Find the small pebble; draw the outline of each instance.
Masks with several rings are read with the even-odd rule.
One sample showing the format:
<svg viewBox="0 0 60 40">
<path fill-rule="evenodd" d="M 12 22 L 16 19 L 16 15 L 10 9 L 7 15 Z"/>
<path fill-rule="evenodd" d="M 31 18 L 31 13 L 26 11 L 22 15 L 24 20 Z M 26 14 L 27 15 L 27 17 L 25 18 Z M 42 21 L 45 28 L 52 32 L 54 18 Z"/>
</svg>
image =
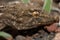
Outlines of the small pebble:
<svg viewBox="0 0 60 40">
<path fill-rule="evenodd" d="M 16 39 L 14 40 L 25 40 L 25 37 L 20 35 L 16 36 Z"/>
<path fill-rule="evenodd" d="M 52 40 L 60 40 L 60 32 L 59 34 L 58 32 Z"/>
</svg>

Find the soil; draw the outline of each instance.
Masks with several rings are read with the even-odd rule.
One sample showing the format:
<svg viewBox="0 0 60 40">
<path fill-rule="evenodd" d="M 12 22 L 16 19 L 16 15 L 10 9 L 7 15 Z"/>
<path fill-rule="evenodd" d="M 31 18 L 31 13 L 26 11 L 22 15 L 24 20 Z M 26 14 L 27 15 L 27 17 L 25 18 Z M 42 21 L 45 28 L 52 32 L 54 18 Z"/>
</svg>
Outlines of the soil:
<svg viewBox="0 0 60 40">
<path fill-rule="evenodd" d="M 25 4 L 18 0 L 6 1 L 8 0 L 2 0 L 4 1 L 0 1 L 1 2 L 0 7 L 0 31 L 3 31 L 8 33 L 12 35 L 14 40 L 51 40 L 55 37 L 56 33 L 56 32 L 60 32 L 59 28 L 58 30 L 59 26 L 58 28 L 57 24 L 54 24 L 59 22 L 60 10 L 60 1 L 59 0 L 55 1 L 57 0 L 53 0 L 53 5 L 52 3 L 53 6 L 50 14 L 44 11 L 42 13 L 42 9 L 44 1 L 40 0 L 32 0 L 27 4 Z"/>
</svg>

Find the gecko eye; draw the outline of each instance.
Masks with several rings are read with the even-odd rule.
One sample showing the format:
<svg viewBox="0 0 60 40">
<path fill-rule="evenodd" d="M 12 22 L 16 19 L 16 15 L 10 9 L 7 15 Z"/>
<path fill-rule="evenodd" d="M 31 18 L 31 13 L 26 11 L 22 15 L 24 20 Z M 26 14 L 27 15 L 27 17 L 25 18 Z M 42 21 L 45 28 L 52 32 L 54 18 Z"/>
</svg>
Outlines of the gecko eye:
<svg viewBox="0 0 60 40">
<path fill-rule="evenodd" d="M 32 15 L 33 17 L 38 18 L 39 16 L 39 12 L 35 11 L 32 13 Z"/>
</svg>

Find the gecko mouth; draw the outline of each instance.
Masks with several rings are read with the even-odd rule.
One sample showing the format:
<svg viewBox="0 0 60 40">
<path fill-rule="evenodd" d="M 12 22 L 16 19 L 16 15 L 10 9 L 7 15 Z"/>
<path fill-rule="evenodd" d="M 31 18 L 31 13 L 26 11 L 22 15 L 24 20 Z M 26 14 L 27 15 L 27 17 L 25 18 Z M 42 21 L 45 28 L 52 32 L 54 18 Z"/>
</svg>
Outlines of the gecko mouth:
<svg viewBox="0 0 60 40">
<path fill-rule="evenodd" d="M 48 32 L 45 28 L 44 30 L 44 26 L 42 26 L 30 29 L 22 30 L 20 30 L 14 29 L 9 26 L 6 27 L 0 31 L 8 32 L 7 33 L 11 34 L 14 38 L 18 35 L 27 36 L 31 36 L 39 32 L 39 30 L 42 30 L 49 34 L 51 32 Z"/>
</svg>

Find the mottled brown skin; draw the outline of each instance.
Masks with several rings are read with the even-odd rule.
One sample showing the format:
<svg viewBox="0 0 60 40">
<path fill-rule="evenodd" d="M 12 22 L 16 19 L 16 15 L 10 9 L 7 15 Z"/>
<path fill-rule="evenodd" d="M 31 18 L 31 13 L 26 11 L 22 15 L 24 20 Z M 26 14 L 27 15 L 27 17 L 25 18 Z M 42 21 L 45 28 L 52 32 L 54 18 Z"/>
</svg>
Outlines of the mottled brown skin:
<svg viewBox="0 0 60 40">
<path fill-rule="evenodd" d="M 2 29 L 7 25 L 13 27 L 11 28 L 15 28 L 19 30 L 28 29 L 34 28 L 38 26 L 38 25 L 42 26 L 40 25 L 47 25 L 51 24 L 55 22 L 58 22 L 59 16 L 60 15 L 55 15 L 51 16 L 53 15 L 45 12 L 41 12 L 41 7 L 37 5 L 32 5 L 29 3 L 28 5 L 27 3 L 27 7 L 25 4 L 16 4 L 5 6 L 6 9 L 4 10 L 4 14 L 0 16 L 0 29 Z"/>
</svg>

